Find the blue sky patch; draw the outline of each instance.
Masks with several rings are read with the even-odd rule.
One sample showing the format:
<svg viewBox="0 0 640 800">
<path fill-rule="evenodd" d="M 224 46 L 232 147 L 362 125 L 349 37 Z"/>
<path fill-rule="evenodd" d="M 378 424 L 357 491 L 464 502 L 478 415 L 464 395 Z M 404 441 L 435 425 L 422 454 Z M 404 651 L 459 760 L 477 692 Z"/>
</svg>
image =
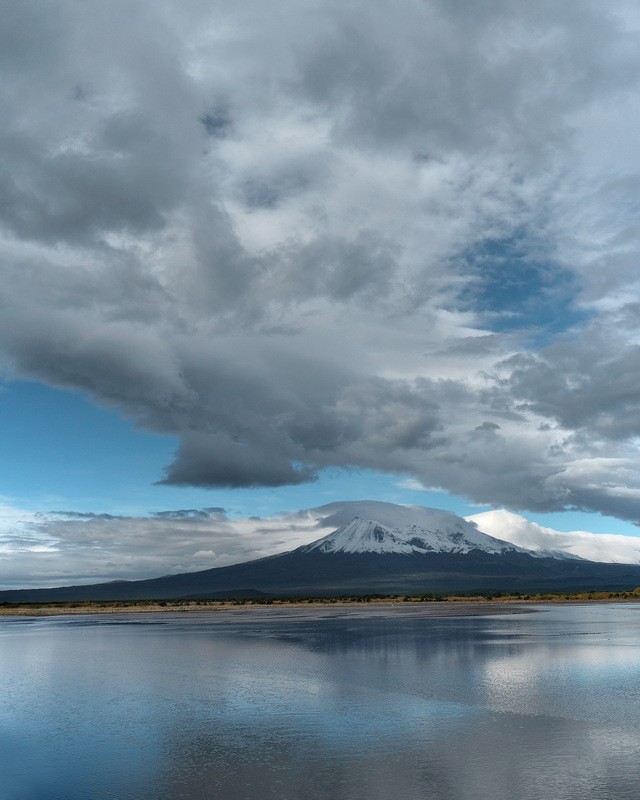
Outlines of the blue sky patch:
<svg viewBox="0 0 640 800">
<path fill-rule="evenodd" d="M 567 270 L 557 265 L 541 245 L 532 242 L 525 232 L 519 231 L 507 237 L 488 239 L 464 255 L 472 278 L 471 285 L 463 292 L 462 301 L 482 316 L 484 324 L 493 332 L 530 331 L 535 346 L 544 346 L 554 336 L 571 328 L 587 319 L 586 312 L 576 307 L 574 300 L 578 290 L 576 278 Z"/>
</svg>

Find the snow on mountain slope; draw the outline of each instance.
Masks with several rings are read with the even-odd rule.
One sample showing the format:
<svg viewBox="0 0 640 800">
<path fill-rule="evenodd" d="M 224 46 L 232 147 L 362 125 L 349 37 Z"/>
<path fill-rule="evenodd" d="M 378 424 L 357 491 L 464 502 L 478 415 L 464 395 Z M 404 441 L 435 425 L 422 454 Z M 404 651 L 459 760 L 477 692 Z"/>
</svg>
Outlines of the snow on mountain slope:
<svg viewBox="0 0 640 800">
<path fill-rule="evenodd" d="M 475 522 L 468 521 L 450 512 L 416 505 L 400 505 L 378 501 L 341 501 L 314 509 L 322 528 L 337 527 L 331 534 L 298 549 L 302 552 L 345 553 L 399 553 L 403 554 L 443 552 L 450 553 L 467 553 L 473 550 L 494 554 L 513 553 L 526 553 L 536 557 L 576 558 L 570 554 L 554 550 L 534 551 L 491 536 L 480 530 Z"/>
<path fill-rule="evenodd" d="M 528 553 L 529 551 L 506 542 L 495 539 L 481 532 L 472 524 L 454 515 L 436 511 L 428 527 L 413 523 L 407 524 L 403 527 L 389 527 L 376 520 L 355 517 L 332 533 L 315 542 L 299 548 L 299 552 L 348 553 L 366 553 L 421 554 L 438 552 L 445 553 L 467 553 L 473 550 L 480 550 L 488 553 L 497 554 L 508 552 Z M 427 517 L 423 514 L 423 521 L 427 521 Z"/>
<path fill-rule="evenodd" d="M 417 551 L 413 545 L 402 538 L 399 531 L 395 531 L 372 520 L 363 520 L 356 516 L 353 520 L 327 536 L 308 545 L 298 548 L 303 552 L 311 552 L 315 550 L 328 553 L 342 552 L 347 553 L 396 553 L 409 554 Z"/>
</svg>

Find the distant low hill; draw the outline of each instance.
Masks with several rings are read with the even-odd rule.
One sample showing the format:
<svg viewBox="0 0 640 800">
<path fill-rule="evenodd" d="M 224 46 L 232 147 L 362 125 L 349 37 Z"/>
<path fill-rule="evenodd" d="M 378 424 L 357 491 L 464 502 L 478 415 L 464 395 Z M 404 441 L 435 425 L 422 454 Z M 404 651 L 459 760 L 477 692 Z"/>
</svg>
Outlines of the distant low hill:
<svg viewBox="0 0 640 800">
<path fill-rule="evenodd" d="M 324 524 L 336 524 L 336 530 L 323 538 L 289 552 L 234 565 L 137 581 L 119 581 L 99 584 L 42 589 L 0 591 L 0 602 L 171 599 L 214 599 L 227 597 L 288 596 L 338 596 L 342 595 L 475 592 L 550 592 L 603 590 L 620 591 L 640 587 L 640 565 L 601 563 L 578 558 L 559 551 L 535 552 L 492 537 L 479 530 L 474 524 L 446 511 L 418 506 L 401 506 L 373 501 L 352 501 L 332 504 L 321 509 Z"/>
</svg>

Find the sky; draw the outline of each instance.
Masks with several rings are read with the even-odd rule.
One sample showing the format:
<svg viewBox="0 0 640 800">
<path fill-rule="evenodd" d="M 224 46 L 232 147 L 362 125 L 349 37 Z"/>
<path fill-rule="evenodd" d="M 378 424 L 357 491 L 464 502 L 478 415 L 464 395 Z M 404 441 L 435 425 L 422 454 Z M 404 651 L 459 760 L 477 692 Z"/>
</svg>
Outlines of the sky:
<svg viewBox="0 0 640 800">
<path fill-rule="evenodd" d="M 337 500 L 369 498 L 434 506 L 479 519 L 488 533 L 539 540 L 574 533 L 605 561 L 635 557 L 640 520 L 640 377 L 639 214 L 640 12 L 633 1 L 408 0 L 395 4 L 345 1 L 95 0 L 0 4 L 0 519 L 0 585 L 12 586 L 133 577 L 214 566 L 292 546 L 315 530 L 294 513 Z"/>
</svg>

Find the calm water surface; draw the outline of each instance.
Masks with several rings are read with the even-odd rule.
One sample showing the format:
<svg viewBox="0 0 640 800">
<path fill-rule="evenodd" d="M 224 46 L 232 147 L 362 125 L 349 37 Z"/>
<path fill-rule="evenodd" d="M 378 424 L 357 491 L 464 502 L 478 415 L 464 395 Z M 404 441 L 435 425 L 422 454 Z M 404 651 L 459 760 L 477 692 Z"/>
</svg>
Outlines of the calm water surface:
<svg viewBox="0 0 640 800">
<path fill-rule="evenodd" d="M 93 616 L 59 618 L 0 618 L 0 800 L 307 800 L 515 800 L 636 800 L 640 795 L 640 604 L 550 607 L 527 614 L 463 617 L 421 616 L 419 607 L 378 610 L 247 610 L 183 615 Z"/>
</svg>

